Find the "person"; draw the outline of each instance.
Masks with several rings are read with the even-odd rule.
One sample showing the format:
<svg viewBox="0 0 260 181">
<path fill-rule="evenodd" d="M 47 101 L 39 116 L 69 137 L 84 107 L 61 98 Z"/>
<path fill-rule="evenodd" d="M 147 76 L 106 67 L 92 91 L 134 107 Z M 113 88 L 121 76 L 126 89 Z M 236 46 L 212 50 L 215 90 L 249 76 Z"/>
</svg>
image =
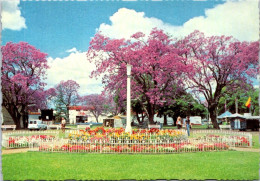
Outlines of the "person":
<svg viewBox="0 0 260 181">
<path fill-rule="evenodd" d="M 61 126 L 62 132 L 65 132 L 65 129 L 66 121 L 62 116 Z"/>
<path fill-rule="evenodd" d="M 190 117 L 188 115 L 187 118 L 185 122 L 186 127 L 188 135 L 189 137 L 190 135 Z"/>
<path fill-rule="evenodd" d="M 182 120 L 180 116 L 177 118 L 176 125 L 177 123 L 177 129 L 181 129 L 182 127 Z"/>
</svg>

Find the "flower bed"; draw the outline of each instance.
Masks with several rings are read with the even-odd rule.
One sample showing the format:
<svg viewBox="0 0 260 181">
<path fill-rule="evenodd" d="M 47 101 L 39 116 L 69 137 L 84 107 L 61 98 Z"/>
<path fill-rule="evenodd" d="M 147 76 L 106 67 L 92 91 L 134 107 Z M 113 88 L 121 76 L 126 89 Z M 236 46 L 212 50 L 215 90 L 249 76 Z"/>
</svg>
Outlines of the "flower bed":
<svg viewBox="0 0 260 181">
<path fill-rule="evenodd" d="M 119 141 L 119 140 L 125 142 L 131 143 L 135 142 L 142 143 L 148 142 L 151 140 L 159 140 L 164 142 L 169 141 L 178 141 L 185 140 L 187 139 L 187 135 L 184 131 L 167 129 L 163 130 L 156 129 L 154 128 L 149 130 L 147 129 L 139 129 L 133 130 L 131 134 L 130 133 L 126 133 L 124 129 L 122 128 L 115 129 L 115 128 L 108 129 L 106 130 L 102 127 L 98 127 L 93 130 L 88 129 L 84 130 L 76 131 L 73 133 L 69 134 L 69 139 L 72 141 L 76 140 L 77 141 L 85 141 L 90 142 L 102 140 L 107 142 L 111 142 L 115 143 Z"/>
<path fill-rule="evenodd" d="M 187 134 L 185 130 L 177 130 L 167 129 L 163 130 L 155 129 L 139 129 L 133 130 L 131 134 L 125 132 L 124 128 L 116 128 L 105 129 L 102 127 L 98 127 L 92 130 L 90 129 L 75 131 L 71 132 L 68 138 L 59 138 L 54 136 L 46 135 L 22 136 L 9 136 L 7 140 L 4 140 L 4 147 L 9 148 L 16 148 L 29 147 L 34 150 L 53 152 L 79 152 L 102 153 L 180 153 L 187 152 L 208 151 L 227 150 L 231 147 L 245 147 L 251 146 L 250 135 L 245 135 L 241 136 L 237 133 L 231 133 L 215 132 L 208 134 L 201 135 L 201 133 L 187 137 Z"/>
</svg>

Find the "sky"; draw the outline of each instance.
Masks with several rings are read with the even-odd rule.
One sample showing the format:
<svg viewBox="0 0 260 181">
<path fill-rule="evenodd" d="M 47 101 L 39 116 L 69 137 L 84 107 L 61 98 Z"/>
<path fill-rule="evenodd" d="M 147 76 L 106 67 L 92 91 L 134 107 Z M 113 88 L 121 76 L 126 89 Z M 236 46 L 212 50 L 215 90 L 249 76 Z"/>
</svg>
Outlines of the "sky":
<svg viewBox="0 0 260 181">
<path fill-rule="evenodd" d="M 259 18 L 257 1 L 252 0 L 246 1 L 193 1 L 189 0 L 183 1 L 119 1 L 114 0 L 106 1 L 45 1 L 2 1 L 2 46 L 9 42 L 13 42 L 17 43 L 21 41 L 27 42 L 48 55 L 47 59 L 50 67 L 47 71 L 46 88 L 50 88 L 56 85 L 62 80 L 76 80 L 80 85 L 79 93 L 83 95 L 96 93 L 100 93 L 103 89 L 101 82 L 101 78 L 95 79 L 89 78 L 91 71 L 95 69 L 94 65 L 88 62 L 86 55 L 91 38 L 99 31 L 112 38 L 129 38 L 132 34 L 141 31 L 148 35 L 152 28 L 156 27 L 176 37 L 182 37 L 187 35 L 197 29 L 203 32 L 207 35 L 221 35 L 232 36 L 241 41 L 255 41 L 259 39 Z"/>
</svg>

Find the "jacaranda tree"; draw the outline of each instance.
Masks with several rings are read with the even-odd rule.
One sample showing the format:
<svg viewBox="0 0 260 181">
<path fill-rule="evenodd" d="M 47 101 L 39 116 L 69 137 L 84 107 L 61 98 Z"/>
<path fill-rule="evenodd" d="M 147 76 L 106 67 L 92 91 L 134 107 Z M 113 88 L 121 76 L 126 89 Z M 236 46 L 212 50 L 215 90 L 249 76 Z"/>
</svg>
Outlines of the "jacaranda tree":
<svg viewBox="0 0 260 181">
<path fill-rule="evenodd" d="M 56 96 L 54 99 L 54 104 L 55 104 L 58 116 L 59 117 L 63 115 L 61 114 L 65 114 L 64 116 L 66 120 L 69 120 L 69 106 L 74 105 L 75 105 L 78 100 L 79 97 L 78 90 L 80 87 L 78 83 L 76 81 L 72 80 L 68 80 L 66 81 L 62 81 L 57 85 L 55 86 L 56 92 Z"/>
<path fill-rule="evenodd" d="M 182 51 L 182 55 L 186 60 L 186 64 L 193 66 L 194 71 L 190 71 L 187 75 L 189 79 L 187 82 L 188 86 L 194 93 L 198 93 L 206 99 L 211 120 L 215 128 L 219 128 L 216 119 L 216 109 L 219 103 L 220 97 L 224 97 L 222 89 L 226 87 L 230 92 L 234 92 L 238 87 L 246 87 L 245 85 L 250 82 L 250 78 L 255 77 L 259 72 L 257 67 L 258 63 L 259 42 L 241 42 L 231 37 L 221 36 L 214 36 L 206 37 L 202 32 L 194 31 L 194 32 L 182 39 L 176 43 L 176 48 Z"/>
<path fill-rule="evenodd" d="M 45 72 L 48 67 L 46 58 L 47 54 L 44 53 L 32 46 L 25 42 L 15 43 L 10 42 L 1 47 L 2 55 L 2 83 L 3 105 L 6 109 L 12 118 L 18 129 L 21 128 L 21 123 L 20 121 L 23 117 L 23 126 L 26 126 L 26 119 L 25 119 L 28 110 L 28 106 L 34 105 L 40 108 L 43 106 L 42 101 L 44 102 L 45 95 L 43 79 L 45 78 Z"/>
<path fill-rule="evenodd" d="M 144 107 L 150 123 L 154 122 L 153 120 L 156 108 L 165 104 L 172 104 L 177 91 L 179 90 L 175 87 L 182 86 L 185 79 L 184 73 L 191 71 L 190 66 L 184 64 L 185 57 L 180 56 L 180 49 L 175 48 L 173 39 L 161 30 L 153 29 L 148 37 L 139 32 L 131 36 L 131 38 L 127 40 L 123 39 L 113 39 L 104 36 L 100 33 L 97 33 L 93 39 L 91 40 L 89 49 L 87 53 L 87 57 L 90 62 L 94 62 L 96 66 L 96 70 L 92 72 L 92 77 L 103 76 L 103 81 L 106 90 L 110 91 L 110 93 L 118 95 L 119 99 L 118 103 L 123 103 L 126 98 L 126 84 L 127 80 L 126 69 L 126 65 L 128 64 L 132 65 L 131 88 L 132 92 L 131 99 L 140 100 Z"/>
<path fill-rule="evenodd" d="M 89 107 L 89 111 L 93 114 L 96 119 L 97 123 L 99 116 L 103 113 L 107 113 L 107 112 L 109 108 L 109 99 L 107 98 L 102 94 L 92 94 L 90 95 L 82 96 L 80 99 L 81 104 L 86 106 Z"/>
</svg>

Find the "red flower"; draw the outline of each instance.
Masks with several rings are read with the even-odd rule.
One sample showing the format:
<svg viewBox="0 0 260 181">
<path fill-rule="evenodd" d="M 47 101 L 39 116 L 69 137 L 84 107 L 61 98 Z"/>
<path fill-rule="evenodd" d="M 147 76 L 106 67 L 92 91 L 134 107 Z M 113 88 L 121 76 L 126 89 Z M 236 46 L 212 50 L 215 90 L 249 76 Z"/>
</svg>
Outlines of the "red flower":
<svg viewBox="0 0 260 181">
<path fill-rule="evenodd" d="M 15 144 L 15 139 L 9 137 L 9 142 L 8 140 L 9 146 L 11 144 Z"/>
<path fill-rule="evenodd" d="M 159 131 L 159 129 L 155 128 L 153 128 L 149 130 L 148 133 L 158 133 Z"/>
</svg>

